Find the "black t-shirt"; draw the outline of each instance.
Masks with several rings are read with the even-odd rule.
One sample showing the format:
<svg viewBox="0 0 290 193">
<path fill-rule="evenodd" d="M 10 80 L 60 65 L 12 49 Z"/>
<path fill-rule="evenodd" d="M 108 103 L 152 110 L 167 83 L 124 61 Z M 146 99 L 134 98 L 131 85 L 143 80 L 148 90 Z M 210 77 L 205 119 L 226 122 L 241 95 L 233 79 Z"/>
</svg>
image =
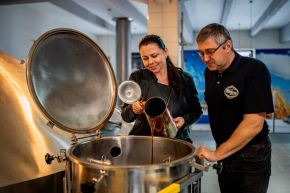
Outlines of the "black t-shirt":
<svg viewBox="0 0 290 193">
<path fill-rule="evenodd" d="M 209 71 L 207 67 L 205 71 L 205 81 L 206 85 L 205 94 L 205 100 L 208 106 L 208 111 L 210 124 L 213 136 L 218 145 L 219 145 L 227 141 L 243 119 L 243 115 L 246 114 L 260 113 L 262 112 L 271 113 L 274 111 L 272 94 L 271 89 L 271 79 L 270 74 L 265 64 L 258 60 L 252 58 L 244 57 L 235 52 L 235 58 L 229 67 L 221 75 L 216 71 Z M 268 135 L 269 131 L 266 121 L 264 121 L 263 129 L 258 135 L 248 143 L 248 145 L 257 143 L 263 139 Z"/>
</svg>

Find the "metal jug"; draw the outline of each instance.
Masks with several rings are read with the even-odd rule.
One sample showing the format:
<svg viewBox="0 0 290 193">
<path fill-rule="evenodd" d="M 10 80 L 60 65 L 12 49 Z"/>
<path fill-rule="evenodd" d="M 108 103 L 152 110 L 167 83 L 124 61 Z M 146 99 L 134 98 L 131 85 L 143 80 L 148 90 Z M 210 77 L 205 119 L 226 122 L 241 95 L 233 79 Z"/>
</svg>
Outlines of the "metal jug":
<svg viewBox="0 0 290 193">
<path fill-rule="evenodd" d="M 128 80 L 121 83 L 118 88 L 118 95 L 121 101 L 122 101 L 127 104 L 132 104 L 139 100 L 140 100 L 141 96 L 141 89 L 138 83 L 134 81 L 130 80 Z"/>
<path fill-rule="evenodd" d="M 152 97 L 147 100 L 145 105 L 145 109 L 144 109 L 146 117 L 151 128 L 151 131 L 154 136 L 162 136 L 170 138 L 174 138 L 176 136 L 177 132 L 177 128 L 175 123 L 167 107 L 166 103 L 164 99 L 160 97 Z"/>
</svg>

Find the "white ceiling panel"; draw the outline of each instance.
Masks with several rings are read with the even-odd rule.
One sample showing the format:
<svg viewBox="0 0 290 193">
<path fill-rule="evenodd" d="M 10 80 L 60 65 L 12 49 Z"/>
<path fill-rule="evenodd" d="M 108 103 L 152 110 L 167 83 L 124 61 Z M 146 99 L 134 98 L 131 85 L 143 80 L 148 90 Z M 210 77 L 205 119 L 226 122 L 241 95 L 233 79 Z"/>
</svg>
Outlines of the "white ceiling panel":
<svg viewBox="0 0 290 193">
<path fill-rule="evenodd" d="M 66 11 L 59 7 L 51 3 L 47 2 L 43 2 L 43 3 L 21 4 L 23 5 L 11 5 L 14 6 L 22 6 L 35 11 L 40 12 L 55 19 L 60 21 L 64 24 L 67 24 L 64 26 L 58 26 L 61 27 L 70 28 L 79 30 L 83 30 L 93 34 L 115 34 L 111 31 L 108 31 L 108 30 L 100 26 L 96 25 L 81 18 L 77 16 L 76 15 Z"/>
<path fill-rule="evenodd" d="M 264 29 L 279 29 L 286 25 L 290 22 L 290 1 L 288 0 L 288 2 L 272 17 L 264 27 Z"/>
<path fill-rule="evenodd" d="M 147 34 L 147 23 L 148 5 L 146 4 L 149 0 L 90 0 L 54 1 L 51 3 L 43 3 L 43 0 L 35 0 L 30 4 L 23 4 L 26 0 L 22 0 L 22 4 L 40 11 L 45 14 L 50 15 L 55 18 L 66 22 L 70 25 L 78 25 L 79 28 L 83 27 L 88 31 L 94 32 L 96 35 L 109 34 L 115 33 L 113 29 L 117 23 L 112 19 L 120 17 L 133 17 L 133 21 L 131 23 L 131 34 Z M 280 2 L 284 2 L 283 6 L 272 12 L 273 14 L 265 24 L 258 26 L 264 29 L 280 29 L 287 25 L 290 21 L 290 0 L 252 0 L 252 4 L 249 0 L 180 0 L 179 2 L 184 4 L 188 17 L 188 22 L 186 27 L 196 32 L 206 25 L 212 23 L 220 23 L 223 15 L 229 15 L 225 25 L 230 30 L 250 30 L 257 22 L 273 2 L 278 6 Z M 21 4 L 21 0 L 2 0 L 0 4 L 17 4 Z M 79 6 L 79 11 L 83 13 L 75 13 L 70 10 L 70 3 Z M 231 7 L 227 9 L 228 13 L 224 13 L 225 9 L 225 2 L 231 2 Z M 111 27 L 107 28 L 101 25 L 104 23 L 109 23 Z M 59 3 L 63 6 L 56 6 L 56 2 L 65 2 L 65 7 L 63 3 Z M 94 23 L 94 16 L 99 21 Z M 85 19 L 89 17 L 89 21 Z"/>
<path fill-rule="evenodd" d="M 233 3 L 229 18 L 227 23 L 226 26 L 229 30 L 249 30 L 258 20 L 270 4 L 271 4 L 272 0 L 253 0 L 252 5 L 249 2 L 249 0 L 235 0 Z M 252 18 L 251 15 L 251 5 L 252 7 Z M 240 26 L 238 25 L 240 22 Z"/>
<path fill-rule="evenodd" d="M 189 16 L 190 22 L 194 31 L 198 31 L 203 27 L 208 24 L 213 23 L 219 23 L 221 19 L 223 10 L 224 0 L 189 0 L 184 2 L 186 8 Z"/>
<path fill-rule="evenodd" d="M 148 4 L 140 2 L 139 2 L 132 0 L 128 0 L 141 14 L 147 18 L 148 12 Z"/>
</svg>

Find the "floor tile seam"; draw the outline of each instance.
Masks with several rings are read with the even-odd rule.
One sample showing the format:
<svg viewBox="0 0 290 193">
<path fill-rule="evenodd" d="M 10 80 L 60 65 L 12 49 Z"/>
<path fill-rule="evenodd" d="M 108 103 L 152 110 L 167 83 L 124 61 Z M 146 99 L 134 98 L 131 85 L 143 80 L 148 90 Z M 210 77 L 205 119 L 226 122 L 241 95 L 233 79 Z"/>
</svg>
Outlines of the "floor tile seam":
<svg viewBox="0 0 290 193">
<path fill-rule="evenodd" d="M 273 161 L 273 159 L 276 164 L 277 164 L 281 171 L 283 171 L 282 167 L 281 166 L 278 162 L 274 156 L 273 155 L 271 160 Z"/>
</svg>

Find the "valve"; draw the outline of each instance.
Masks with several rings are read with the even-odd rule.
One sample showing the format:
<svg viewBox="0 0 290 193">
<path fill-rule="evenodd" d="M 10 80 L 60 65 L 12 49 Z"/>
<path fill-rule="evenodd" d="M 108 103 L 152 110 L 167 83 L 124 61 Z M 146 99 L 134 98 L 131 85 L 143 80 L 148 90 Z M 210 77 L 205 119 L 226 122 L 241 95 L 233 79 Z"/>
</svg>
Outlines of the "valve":
<svg viewBox="0 0 290 193">
<path fill-rule="evenodd" d="M 98 178 L 92 178 L 92 181 L 90 182 L 86 181 L 85 183 L 81 184 L 81 192 L 86 193 L 94 193 L 97 188 L 98 190 L 98 188 L 102 182 L 108 174 L 109 173 L 105 170 L 100 170 L 100 177 Z"/>
<path fill-rule="evenodd" d="M 207 172 L 209 168 L 209 167 L 213 167 L 212 168 L 217 170 L 217 174 L 220 174 L 223 168 L 223 165 L 221 161 L 217 161 L 219 162 L 216 164 L 206 163 L 204 167 L 203 162 L 203 161 L 199 159 L 193 159 L 190 163 L 191 166 L 196 168 L 197 169 L 202 171 L 206 171 Z"/>
<path fill-rule="evenodd" d="M 81 184 L 81 192 L 84 193 L 94 193 L 95 191 L 94 185 L 95 187 L 95 181 L 90 182 L 86 181 L 86 183 Z"/>
<path fill-rule="evenodd" d="M 54 159 L 54 156 L 49 154 L 48 152 L 45 156 L 45 160 L 47 164 L 51 164 Z"/>
<path fill-rule="evenodd" d="M 45 156 L 45 160 L 47 164 L 51 164 L 54 159 L 56 159 L 58 163 L 60 163 L 66 160 L 66 151 L 65 149 L 61 149 L 60 151 L 60 155 L 56 154 L 57 155 L 50 155 L 48 152 Z"/>
<path fill-rule="evenodd" d="M 215 168 L 217 171 L 218 176 L 222 171 L 223 167 L 223 163 L 219 161 L 217 164 L 213 164 L 212 166 L 214 170 Z"/>
</svg>

